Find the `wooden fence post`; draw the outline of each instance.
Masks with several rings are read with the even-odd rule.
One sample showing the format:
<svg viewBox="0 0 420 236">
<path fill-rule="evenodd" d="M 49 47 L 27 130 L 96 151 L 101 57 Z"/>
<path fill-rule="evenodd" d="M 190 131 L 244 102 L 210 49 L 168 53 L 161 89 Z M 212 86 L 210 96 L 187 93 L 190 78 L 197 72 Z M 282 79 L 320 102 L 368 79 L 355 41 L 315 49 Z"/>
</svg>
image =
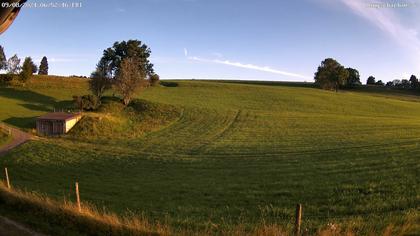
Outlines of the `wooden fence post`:
<svg viewBox="0 0 420 236">
<path fill-rule="evenodd" d="M 9 179 L 8 172 L 7 168 L 3 169 L 5 170 L 6 184 L 7 188 L 10 189 L 10 183 Z"/>
<path fill-rule="evenodd" d="M 78 182 L 75 183 L 76 196 L 77 206 L 80 213 L 81 211 L 81 205 L 80 201 L 79 188 Z"/>
<path fill-rule="evenodd" d="M 300 235 L 301 227 L 302 210 L 302 206 L 301 204 L 297 204 L 296 208 L 296 212 L 295 227 L 295 235 L 298 236 Z"/>
</svg>

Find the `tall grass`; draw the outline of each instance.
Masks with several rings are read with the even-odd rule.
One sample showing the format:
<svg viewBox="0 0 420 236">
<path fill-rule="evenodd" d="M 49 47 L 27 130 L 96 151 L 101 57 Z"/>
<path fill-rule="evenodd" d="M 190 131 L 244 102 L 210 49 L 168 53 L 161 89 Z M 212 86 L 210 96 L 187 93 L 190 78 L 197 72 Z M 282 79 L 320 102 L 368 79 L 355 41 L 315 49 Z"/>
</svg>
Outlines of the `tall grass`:
<svg viewBox="0 0 420 236">
<path fill-rule="evenodd" d="M 46 233 L 54 235 L 168 235 L 230 235 L 241 236 L 245 235 L 272 236 L 283 236 L 293 235 L 293 228 L 276 224 L 270 224 L 263 221 L 250 228 L 242 224 L 237 225 L 227 229 L 217 229 L 217 226 L 210 224 L 206 229 L 190 229 L 174 228 L 165 223 L 156 222 L 152 222 L 146 218 L 132 214 L 128 214 L 125 216 L 119 216 L 111 212 L 100 210 L 92 205 L 83 202 L 81 212 L 75 203 L 65 200 L 61 202 L 33 192 L 28 192 L 15 189 L 9 189 L 2 183 L 0 183 L 0 206 L 2 206 L 0 213 L 18 220 L 23 220 L 24 223 L 36 230 L 40 230 Z M 419 232 L 419 217 L 416 215 L 407 216 L 405 223 L 398 226 L 390 225 L 380 232 L 374 231 L 367 232 L 368 235 L 398 236 L 409 235 L 414 235 Z M 310 232 L 304 229 L 301 235 L 337 236 L 342 235 L 349 236 L 358 235 L 350 223 L 341 225 L 329 223 L 314 232 Z"/>
</svg>

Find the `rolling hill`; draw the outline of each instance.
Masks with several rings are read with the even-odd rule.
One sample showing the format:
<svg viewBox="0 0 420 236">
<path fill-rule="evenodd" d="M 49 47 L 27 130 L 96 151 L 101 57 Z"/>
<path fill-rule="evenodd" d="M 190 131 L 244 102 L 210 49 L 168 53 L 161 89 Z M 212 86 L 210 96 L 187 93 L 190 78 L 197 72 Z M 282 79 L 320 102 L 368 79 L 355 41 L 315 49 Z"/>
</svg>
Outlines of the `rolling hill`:
<svg viewBox="0 0 420 236">
<path fill-rule="evenodd" d="M 83 200 L 124 215 L 128 211 L 177 227 L 186 228 L 206 228 L 210 224 L 219 230 L 236 224 L 252 225 L 262 221 L 291 226 L 295 203 L 302 203 L 304 207 L 304 227 L 312 230 L 331 222 L 350 224 L 360 232 L 367 229 L 382 229 L 390 223 L 399 224 L 408 214 L 418 217 L 420 162 L 420 98 L 415 95 L 365 89 L 335 93 L 297 84 L 279 83 L 249 83 L 214 81 L 176 81 L 139 92 L 137 102 L 127 108 L 121 107 L 110 97 L 108 107 L 95 114 L 89 114 L 68 136 L 57 139 L 42 139 L 24 144 L 0 159 L 0 165 L 8 167 L 14 186 L 46 194 L 57 199 L 73 199 L 72 185 L 79 180 Z M 41 77 L 33 79 L 25 88 L 0 88 L 0 121 L 28 130 L 34 128 L 34 117 L 56 108 L 70 107 L 72 95 L 88 94 L 86 80 Z"/>
</svg>

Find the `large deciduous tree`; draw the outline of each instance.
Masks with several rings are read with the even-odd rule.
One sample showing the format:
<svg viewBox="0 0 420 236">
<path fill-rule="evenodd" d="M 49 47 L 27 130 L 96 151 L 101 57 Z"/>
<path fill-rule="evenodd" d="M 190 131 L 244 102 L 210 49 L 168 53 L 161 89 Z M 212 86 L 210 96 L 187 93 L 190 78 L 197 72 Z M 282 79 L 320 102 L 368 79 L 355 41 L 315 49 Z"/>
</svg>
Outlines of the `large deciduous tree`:
<svg viewBox="0 0 420 236">
<path fill-rule="evenodd" d="M 360 76 L 359 71 L 353 68 L 346 68 L 346 71 L 347 69 L 349 75 L 347 79 L 346 86 L 346 87 L 351 88 L 355 87 L 356 86 L 361 85 Z"/>
<path fill-rule="evenodd" d="M 376 78 L 373 76 L 369 76 L 366 83 L 368 85 L 375 85 L 376 83 Z"/>
<path fill-rule="evenodd" d="M 137 89 L 140 87 L 145 85 L 144 81 L 147 73 L 142 66 L 138 65 L 141 63 L 137 58 L 130 58 L 130 57 L 122 60 L 121 62 L 115 78 L 115 88 L 122 96 L 124 105 L 128 105 Z"/>
<path fill-rule="evenodd" d="M 350 73 L 339 63 L 335 60 L 331 58 L 326 58 L 321 64 L 318 68 L 317 72 L 315 74 L 315 83 L 322 88 L 325 89 L 338 91 L 339 88 L 345 86 Z"/>
<path fill-rule="evenodd" d="M 49 68 L 48 61 L 47 57 L 45 56 L 44 56 L 41 61 L 40 64 L 38 72 L 39 75 L 48 75 Z"/>
<path fill-rule="evenodd" d="M 103 55 L 99 63 L 105 65 L 108 70 L 107 73 L 111 75 L 111 77 L 115 78 L 121 68 L 121 64 L 124 59 L 130 58 L 131 64 L 135 63 L 139 67 L 139 71 L 143 72 L 148 76 L 154 74 L 153 65 L 149 60 L 151 53 L 150 48 L 145 44 L 138 40 L 127 40 L 129 41 L 115 42 L 113 46 L 103 51 Z"/>
</svg>

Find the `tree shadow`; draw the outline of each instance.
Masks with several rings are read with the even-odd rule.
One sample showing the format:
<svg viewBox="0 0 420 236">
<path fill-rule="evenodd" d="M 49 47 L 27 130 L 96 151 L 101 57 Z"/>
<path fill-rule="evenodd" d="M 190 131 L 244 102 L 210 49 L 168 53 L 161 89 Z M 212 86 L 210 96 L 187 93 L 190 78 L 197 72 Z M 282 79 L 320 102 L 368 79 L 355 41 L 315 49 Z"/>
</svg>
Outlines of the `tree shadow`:
<svg viewBox="0 0 420 236">
<path fill-rule="evenodd" d="M 27 109 L 35 111 L 39 111 L 50 112 L 52 111 L 52 108 L 50 106 L 46 106 L 37 104 L 18 104 L 26 108 Z"/>
<path fill-rule="evenodd" d="M 28 90 L 24 90 L 7 87 L 8 88 L 1 88 L 0 86 L 0 97 L 3 97 L 22 101 L 26 103 L 48 105 L 53 106 L 56 102 L 56 101 L 53 97 L 44 95 L 33 91 Z"/>
<path fill-rule="evenodd" d="M 165 87 L 178 87 L 178 83 L 177 82 L 167 81 L 161 81 L 160 84 L 161 85 Z"/>
<path fill-rule="evenodd" d="M 13 88 L 9 87 L 0 87 L 0 97 L 21 101 L 18 105 L 23 107 L 28 110 L 32 111 L 41 112 L 52 112 L 55 110 L 73 110 L 74 106 L 71 100 L 58 101 L 53 97 L 29 90 Z M 11 117 L 4 120 L 4 122 L 14 126 L 26 129 L 31 129 L 35 127 L 36 117 Z"/>
<path fill-rule="evenodd" d="M 33 117 L 12 117 L 5 120 L 4 121 L 4 122 L 13 126 L 25 129 L 32 129 L 36 127 L 36 116 L 31 116 Z"/>
<path fill-rule="evenodd" d="M 55 102 L 53 106 L 54 106 L 54 108 L 58 109 L 71 110 L 75 109 L 74 101 L 72 100 L 65 100 L 63 101 L 59 101 Z"/>
</svg>

